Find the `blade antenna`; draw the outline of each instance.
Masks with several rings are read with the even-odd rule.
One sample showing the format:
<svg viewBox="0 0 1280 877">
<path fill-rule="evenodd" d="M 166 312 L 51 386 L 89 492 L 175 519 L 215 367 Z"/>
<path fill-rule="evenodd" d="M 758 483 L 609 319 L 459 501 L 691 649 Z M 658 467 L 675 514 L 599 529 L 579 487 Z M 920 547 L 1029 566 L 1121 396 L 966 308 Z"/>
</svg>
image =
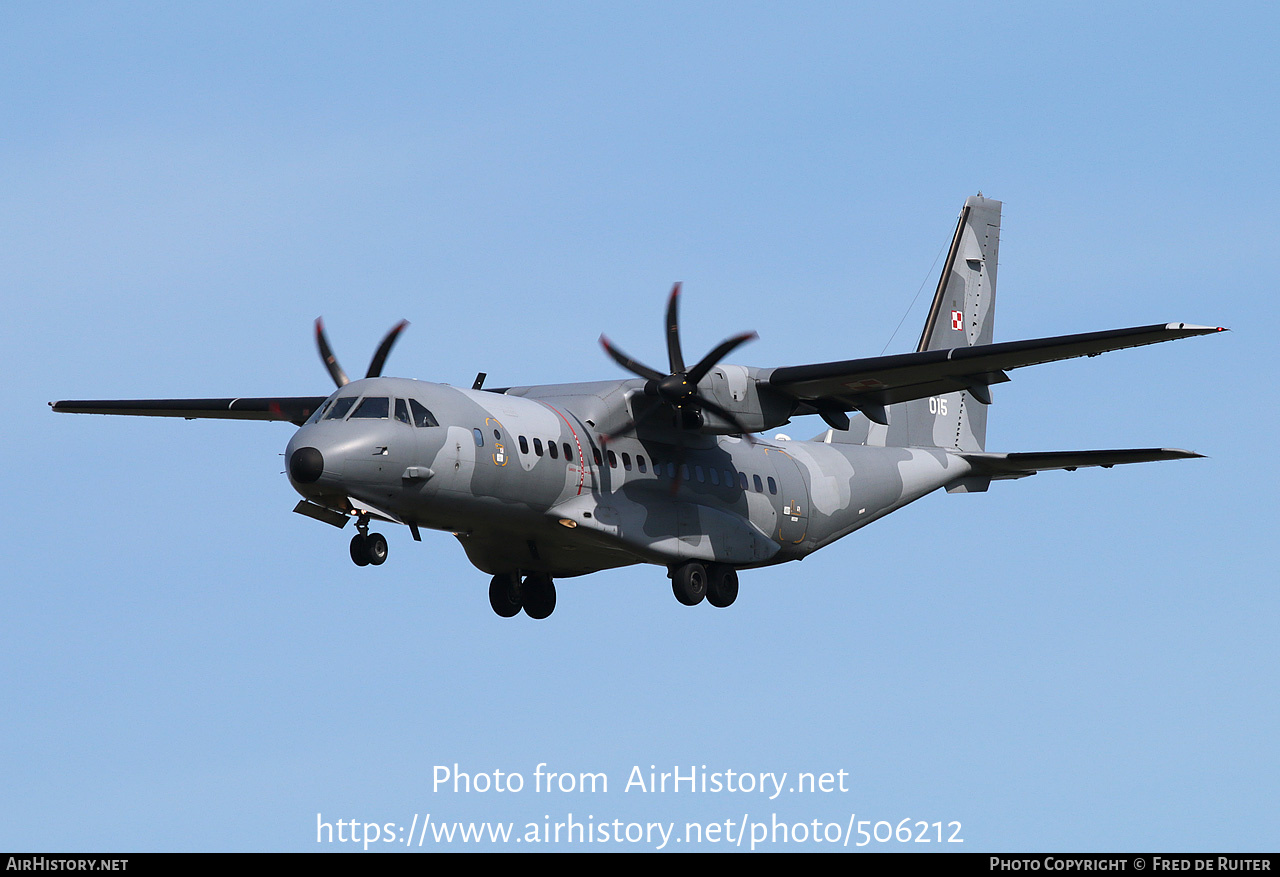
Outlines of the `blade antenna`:
<svg viewBox="0 0 1280 877">
<path fill-rule="evenodd" d="M 328 342 L 323 325 L 322 318 L 317 318 L 315 322 L 316 339 L 322 361 L 336 385 L 340 388 L 345 386 L 349 383 L 349 379 L 337 361 Z"/>
</svg>

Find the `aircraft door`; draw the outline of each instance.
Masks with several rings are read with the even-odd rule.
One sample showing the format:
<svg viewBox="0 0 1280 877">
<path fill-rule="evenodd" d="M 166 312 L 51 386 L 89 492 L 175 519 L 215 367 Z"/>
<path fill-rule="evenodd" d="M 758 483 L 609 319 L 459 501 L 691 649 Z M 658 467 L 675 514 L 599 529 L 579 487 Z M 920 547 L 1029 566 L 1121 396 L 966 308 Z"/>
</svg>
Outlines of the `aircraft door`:
<svg viewBox="0 0 1280 877">
<path fill-rule="evenodd" d="M 794 459 L 782 451 L 766 448 L 767 458 L 772 462 L 778 481 L 778 493 L 773 499 L 779 522 L 776 538 L 784 544 L 797 544 L 803 541 L 807 532 L 809 498 L 806 484 L 799 466 Z"/>
<path fill-rule="evenodd" d="M 594 464 L 593 449 L 591 442 L 591 434 L 576 416 L 571 415 L 563 420 L 569 430 L 569 443 L 574 455 L 574 460 L 569 465 L 570 475 L 580 494 L 591 493 L 596 486 L 597 481 Z"/>
</svg>

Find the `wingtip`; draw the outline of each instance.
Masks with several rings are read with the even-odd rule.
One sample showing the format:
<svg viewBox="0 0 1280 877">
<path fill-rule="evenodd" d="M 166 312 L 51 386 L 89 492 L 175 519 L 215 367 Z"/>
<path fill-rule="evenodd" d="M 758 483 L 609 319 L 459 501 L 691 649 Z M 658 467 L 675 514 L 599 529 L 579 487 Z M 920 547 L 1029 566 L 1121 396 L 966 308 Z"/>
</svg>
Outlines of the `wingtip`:
<svg viewBox="0 0 1280 877">
<path fill-rule="evenodd" d="M 1228 327 L 1214 326 L 1209 326 L 1180 322 L 1172 322 L 1166 324 L 1166 329 L 1176 331 L 1185 331 L 1194 334 L 1205 334 L 1230 331 Z"/>
</svg>

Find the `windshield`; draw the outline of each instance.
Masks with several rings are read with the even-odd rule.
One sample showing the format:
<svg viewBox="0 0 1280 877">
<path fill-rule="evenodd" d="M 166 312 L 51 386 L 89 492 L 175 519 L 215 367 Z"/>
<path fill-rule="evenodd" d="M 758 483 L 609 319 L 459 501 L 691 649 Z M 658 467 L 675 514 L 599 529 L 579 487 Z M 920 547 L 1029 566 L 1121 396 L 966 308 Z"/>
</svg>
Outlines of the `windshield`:
<svg viewBox="0 0 1280 877">
<path fill-rule="evenodd" d="M 387 419 L 389 415 L 390 401 L 388 397 L 365 397 L 351 415 L 351 419 Z"/>
<path fill-rule="evenodd" d="M 342 419 L 347 413 L 355 402 L 358 397 L 354 396 L 337 398 L 324 419 L 327 420 Z"/>
</svg>

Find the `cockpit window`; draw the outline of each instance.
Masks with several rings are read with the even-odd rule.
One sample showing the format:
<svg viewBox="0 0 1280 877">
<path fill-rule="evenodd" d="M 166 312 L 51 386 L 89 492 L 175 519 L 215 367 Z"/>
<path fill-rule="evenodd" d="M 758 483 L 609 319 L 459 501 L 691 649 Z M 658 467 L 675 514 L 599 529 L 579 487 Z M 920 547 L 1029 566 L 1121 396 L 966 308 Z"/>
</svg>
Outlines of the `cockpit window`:
<svg viewBox="0 0 1280 877">
<path fill-rule="evenodd" d="M 359 405 L 351 415 L 351 419 L 387 419 L 389 415 L 390 401 L 388 397 L 366 397 Z"/>
<path fill-rule="evenodd" d="M 354 396 L 337 398 L 324 419 L 329 420 L 341 420 L 348 412 L 358 397 Z"/>
<path fill-rule="evenodd" d="M 412 412 L 413 424 L 418 427 L 437 427 L 439 425 L 433 414 L 416 400 L 410 398 L 409 403 Z"/>
<path fill-rule="evenodd" d="M 328 400 L 322 404 L 306 422 L 306 423 L 311 424 L 318 422 L 332 402 L 332 400 Z"/>
<path fill-rule="evenodd" d="M 395 401 L 395 419 L 406 424 L 412 424 L 406 400 L 398 398 Z"/>
</svg>

